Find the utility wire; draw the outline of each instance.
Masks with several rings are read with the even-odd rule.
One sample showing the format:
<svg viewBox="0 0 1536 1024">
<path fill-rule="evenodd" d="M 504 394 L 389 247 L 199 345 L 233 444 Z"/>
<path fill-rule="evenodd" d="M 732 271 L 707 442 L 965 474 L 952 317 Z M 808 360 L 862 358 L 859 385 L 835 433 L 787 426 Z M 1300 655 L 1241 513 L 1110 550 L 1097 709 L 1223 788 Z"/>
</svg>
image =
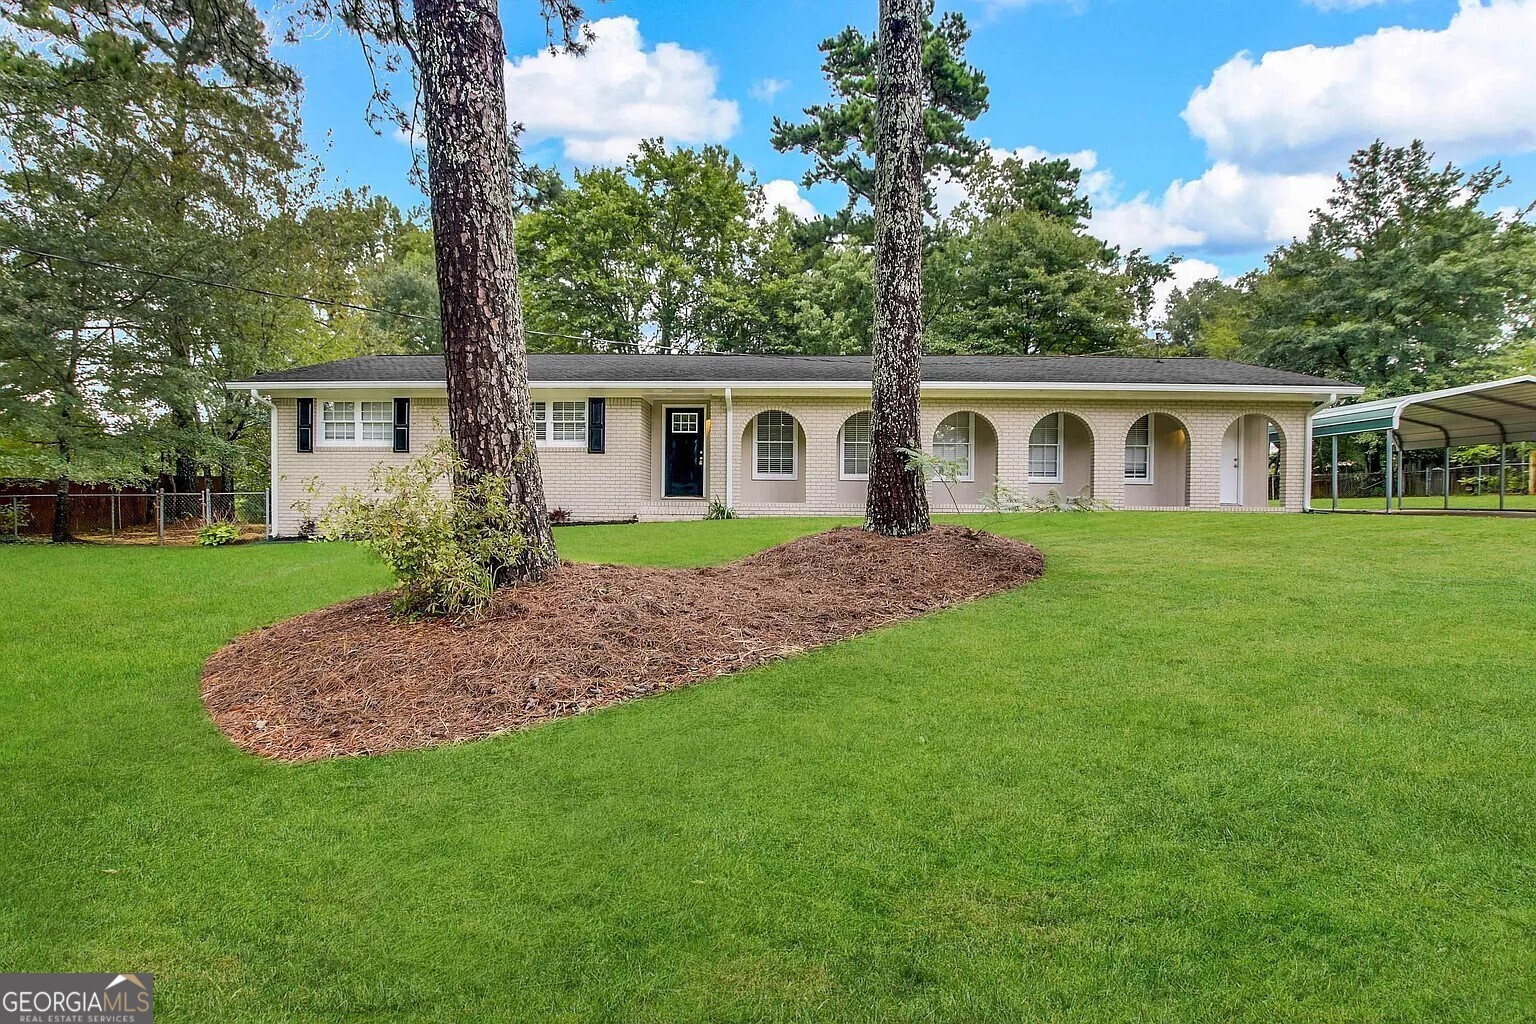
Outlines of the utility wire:
<svg viewBox="0 0 1536 1024">
<path fill-rule="evenodd" d="M 0 243 L 0 248 L 44 259 L 61 260 L 87 266 L 224 290 L 230 292 L 254 294 L 266 297 L 404 318 L 423 322 L 440 323 L 440 317 L 294 293 L 287 293 L 255 287 L 156 271 L 115 263 L 53 253 L 8 243 Z M 544 337 L 610 346 L 635 347 L 634 343 L 600 338 L 543 331 L 525 328 L 525 333 Z"/>
</svg>

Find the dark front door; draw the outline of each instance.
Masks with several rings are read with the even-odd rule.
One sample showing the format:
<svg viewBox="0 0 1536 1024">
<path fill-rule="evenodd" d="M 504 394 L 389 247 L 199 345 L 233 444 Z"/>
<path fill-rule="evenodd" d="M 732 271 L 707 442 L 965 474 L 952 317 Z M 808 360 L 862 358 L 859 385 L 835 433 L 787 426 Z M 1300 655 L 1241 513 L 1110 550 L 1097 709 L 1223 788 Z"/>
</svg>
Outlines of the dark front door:
<svg viewBox="0 0 1536 1024">
<path fill-rule="evenodd" d="M 664 497 L 702 497 L 704 488 L 705 409 L 701 407 L 673 407 L 665 409 L 664 438 Z"/>
</svg>

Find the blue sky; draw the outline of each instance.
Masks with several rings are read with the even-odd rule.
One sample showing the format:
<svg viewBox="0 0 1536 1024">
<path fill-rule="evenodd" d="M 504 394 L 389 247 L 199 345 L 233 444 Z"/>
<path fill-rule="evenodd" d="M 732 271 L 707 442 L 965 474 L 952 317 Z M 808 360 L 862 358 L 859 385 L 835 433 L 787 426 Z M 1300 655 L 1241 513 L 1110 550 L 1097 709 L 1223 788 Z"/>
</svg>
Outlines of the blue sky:
<svg viewBox="0 0 1536 1024">
<path fill-rule="evenodd" d="M 992 107 L 973 130 L 1000 150 L 1070 154 L 1085 168 L 1096 206 L 1094 230 L 1123 245 L 1185 256 L 1181 279 L 1243 272 L 1302 227 L 1349 151 L 1379 135 L 1397 143 L 1422 136 L 1444 156 L 1470 165 L 1502 160 L 1516 180 L 1502 201 L 1513 207 L 1536 197 L 1536 0 L 950 0 L 945 6 L 964 11 L 974 30 L 969 56 L 989 77 Z M 803 157 L 774 152 L 768 141 L 770 121 L 826 97 L 816 44 L 846 24 L 873 25 L 876 0 L 730 0 L 711 4 L 678 0 L 619 0 L 587 6 L 600 38 L 586 58 L 537 56 L 543 35 L 535 0 L 510 0 L 502 5 L 509 51 L 509 101 L 515 117 L 530 124 L 529 154 L 564 167 L 620 160 L 636 138 L 659 133 L 679 143 L 725 142 L 752 166 L 775 200 L 800 211 L 836 209 L 841 195 L 828 186 L 805 193 L 792 184 L 806 169 Z M 377 137 L 364 121 L 370 82 L 355 41 L 335 31 L 283 52 L 306 75 L 305 129 L 334 183 L 374 187 L 409 208 L 423 200 L 407 179 L 409 147 L 397 137 Z"/>
</svg>

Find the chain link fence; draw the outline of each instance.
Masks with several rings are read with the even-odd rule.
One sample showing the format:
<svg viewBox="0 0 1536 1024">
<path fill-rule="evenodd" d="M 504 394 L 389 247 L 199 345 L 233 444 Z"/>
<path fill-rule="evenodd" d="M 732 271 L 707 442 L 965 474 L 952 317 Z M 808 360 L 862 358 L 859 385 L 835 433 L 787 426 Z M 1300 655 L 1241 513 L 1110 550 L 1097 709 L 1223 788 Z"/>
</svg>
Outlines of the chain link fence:
<svg viewBox="0 0 1536 1024">
<path fill-rule="evenodd" d="M 1498 508 L 1500 494 L 1500 464 L 1495 463 L 1452 465 L 1448 474 L 1444 465 L 1406 468 L 1398 474 L 1398 482 L 1393 489 L 1395 502 L 1399 500 L 1404 508 Z M 1340 505 L 1358 507 L 1369 501 L 1385 506 L 1386 483 L 1384 473 L 1340 470 L 1337 476 Z M 1503 493 L 1506 508 L 1518 509 L 1536 508 L 1536 497 L 1529 465 L 1511 461 L 1503 469 Z M 1313 473 L 1312 494 L 1314 505 L 1333 499 L 1334 475 L 1326 471 Z"/>
<path fill-rule="evenodd" d="M 241 540 L 265 539 L 270 521 L 270 496 L 266 491 L 226 492 L 176 492 L 158 491 L 150 493 L 73 493 L 64 500 L 67 534 L 73 539 L 103 543 L 167 545 L 195 545 L 199 531 L 206 525 L 221 523 L 237 525 Z M 0 495 L 0 533 L 9 534 L 11 540 L 47 540 L 53 537 L 61 509 L 57 494 Z"/>
</svg>

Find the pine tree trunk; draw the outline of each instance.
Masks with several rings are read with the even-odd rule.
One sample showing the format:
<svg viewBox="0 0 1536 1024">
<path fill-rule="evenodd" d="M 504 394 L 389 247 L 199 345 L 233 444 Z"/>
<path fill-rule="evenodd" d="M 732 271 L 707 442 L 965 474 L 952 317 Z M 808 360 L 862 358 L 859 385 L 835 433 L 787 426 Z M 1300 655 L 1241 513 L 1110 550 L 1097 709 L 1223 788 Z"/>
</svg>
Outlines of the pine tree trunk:
<svg viewBox="0 0 1536 1024">
<path fill-rule="evenodd" d="M 875 278 L 871 421 L 871 462 L 868 483 L 866 529 L 893 537 L 923 533 L 930 525 L 926 487 L 921 473 L 910 468 L 901 448 L 921 450 L 920 400 L 921 382 L 921 286 L 924 186 L 922 160 L 925 147 L 920 42 L 924 14 L 922 0 L 880 0 L 877 67 L 875 241 Z"/>
<path fill-rule="evenodd" d="M 522 516 L 521 532 L 527 544 L 516 565 L 495 568 L 501 583 L 531 582 L 547 577 L 558 562 L 535 451 L 524 332 L 518 290 L 504 77 L 504 43 L 495 0 L 418 0 L 414 9 L 422 93 L 451 431 L 454 443 L 472 478 L 495 474 L 511 481 Z"/>
</svg>

